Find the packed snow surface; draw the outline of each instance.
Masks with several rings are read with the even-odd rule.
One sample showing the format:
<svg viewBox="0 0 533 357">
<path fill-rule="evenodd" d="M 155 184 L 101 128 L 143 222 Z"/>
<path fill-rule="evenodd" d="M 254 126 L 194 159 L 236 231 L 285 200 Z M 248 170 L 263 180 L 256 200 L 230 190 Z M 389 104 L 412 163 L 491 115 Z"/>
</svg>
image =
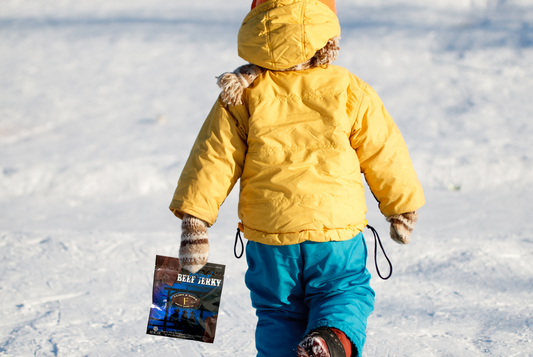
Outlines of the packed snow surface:
<svg viewBox="0 0 533 357">
<path fill-rule="evenodd" d="M 243 279 L 246 263 L 233 257 L 233 239 L 237 224 L 235 191 L 225 202 L 217 223 L 210 229 L 211 243 L 210 261 L 226 265 L 226 279 L 214 345 L 146 335 L 155 255 L 178 255 L 180 223 L 167 209 L 177 180 L 198 131 L 218 94 L 215 77 L 244 63 L 237 55 L 235 35 L 252 2 L 232 0 L 173 1 L 169 0 L 1 0 L 0 13 L 0 356 L 254 356 L 255 315 Z M 388 238 L 388 226 L 368 193 L 369 222 L 378 229 L 395 269 L 391 280 L 379 281 L 373 264 L 373 237 L 366 231 L 370 254 L 368 264 L 377 296 L 375 313 L 370 317 L 364 356 L 533 356 L 533 148 L 533 3 L 529 0 L 337 0 L 342 32 L 340 64 L 376 88 L 404 135 L 427 198 L 409 246 L 399 246 Z M 383 256 L 378 256 L 382 271 L 387 269 Z"/>
</svg>

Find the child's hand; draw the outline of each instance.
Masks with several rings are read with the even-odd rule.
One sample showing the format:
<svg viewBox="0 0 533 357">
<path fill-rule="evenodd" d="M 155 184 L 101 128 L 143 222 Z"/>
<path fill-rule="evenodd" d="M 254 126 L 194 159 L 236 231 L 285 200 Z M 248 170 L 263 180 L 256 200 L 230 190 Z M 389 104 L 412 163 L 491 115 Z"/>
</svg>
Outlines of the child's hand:
<svg viewBox="0 0 533 357">
<path fill-rule="evenodd" d="M 182 227 L 181 244 L 179 254 L 180 265 L 184 268 L 193 273 L 195 273 L 203 267 L 207 263 L 209 251 L 209 242 L 207 230 L 207 223 L 195 217 L 188 214 L 185 214 L 182 221 Z"/>
<path fill-rule="evenodd" d="M 418 215 L 417 211 L 409 212 L 397 215 L 393 215 L 386 218 L 387 221 L 391 223 L 390 232 L 391 238 L 395 241 L 400 244 L 405 244 L 409 243 L 411 233 L 417 221 Z"/>
</svg>

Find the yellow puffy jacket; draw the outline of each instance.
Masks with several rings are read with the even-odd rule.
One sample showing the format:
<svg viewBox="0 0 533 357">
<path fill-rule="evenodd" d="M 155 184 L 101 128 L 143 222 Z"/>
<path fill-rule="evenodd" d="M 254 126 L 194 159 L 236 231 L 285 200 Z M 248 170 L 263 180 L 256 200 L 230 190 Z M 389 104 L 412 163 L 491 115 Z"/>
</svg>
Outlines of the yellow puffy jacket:
<svg viewBox="0 0 533 357">
<path fill-rule="evenodd" d="M 219 208 L 240 177 L 239 217 L 247 239 L 271 245 L 297 244 L 307 240 L 319 242 L 350 239 L 364 229 L 366 209 L 362 172 L 384 216 L 414 211 L 424 205 L 424 194 L 415 173 L 404 141 L 397 127 L 372 88 L 342 67 L 332 65 L 299 71 L 266 71 L 243 93 L 243 105 L 225 106 L 219 99 L 214 105 L 198 136 L 179 180 L 170 208 L 181 219 L 185 212 L 206 221 L 210 226 L 215 222 Z M 269 10 L 255 11 L 267 8 L 265 4 L 286 2 L 293 4 L 305 3 L 307 7 L 324 5 L 310 0 L 272 0 L 261 5 L 250 13 L 267 19 Z"/>
</svg>

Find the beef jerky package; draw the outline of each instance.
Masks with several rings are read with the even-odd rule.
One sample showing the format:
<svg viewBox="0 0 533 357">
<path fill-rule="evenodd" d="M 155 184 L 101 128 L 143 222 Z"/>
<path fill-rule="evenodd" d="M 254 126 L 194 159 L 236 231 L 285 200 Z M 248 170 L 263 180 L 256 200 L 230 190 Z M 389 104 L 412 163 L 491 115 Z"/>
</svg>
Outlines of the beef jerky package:
<svg viewBox="0 0 533 357">
<path fill-rule="evenodd" d="M 156 260 L 153 287 L 153 299 L 148 323 L 147 334 L 178 338 L 213 343 L 218 315 L 225 269 L 224 265 L 208 263 L 199 271 L 193 274 L 181 267 L 177 258 L 162 256 L 157 255 Z"/>
</svg>

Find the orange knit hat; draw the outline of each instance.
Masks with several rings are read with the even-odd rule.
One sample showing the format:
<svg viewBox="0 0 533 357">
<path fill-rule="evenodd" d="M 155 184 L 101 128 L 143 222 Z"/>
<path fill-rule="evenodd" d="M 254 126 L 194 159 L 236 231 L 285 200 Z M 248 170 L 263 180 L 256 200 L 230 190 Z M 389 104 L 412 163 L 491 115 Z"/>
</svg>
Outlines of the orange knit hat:
<svg viewBox="0 0 533 357">
<path fill-rule="evenodd" d="M 335 14 L 337 13 L 336 11 L 335 0 L 318 0 L 328 6 Z M 253 0 L 251 7 L 252 10 L 257 6 L 269 0 Z"/>
</svg>

